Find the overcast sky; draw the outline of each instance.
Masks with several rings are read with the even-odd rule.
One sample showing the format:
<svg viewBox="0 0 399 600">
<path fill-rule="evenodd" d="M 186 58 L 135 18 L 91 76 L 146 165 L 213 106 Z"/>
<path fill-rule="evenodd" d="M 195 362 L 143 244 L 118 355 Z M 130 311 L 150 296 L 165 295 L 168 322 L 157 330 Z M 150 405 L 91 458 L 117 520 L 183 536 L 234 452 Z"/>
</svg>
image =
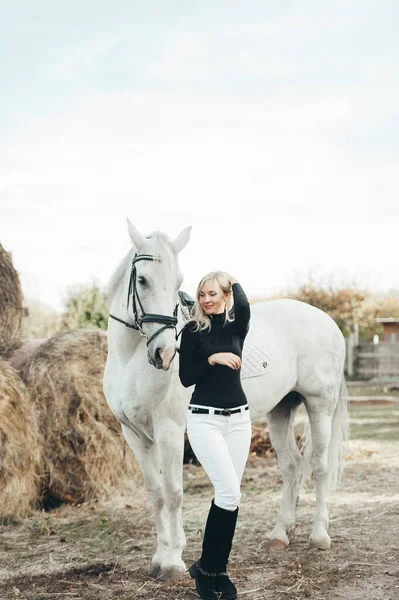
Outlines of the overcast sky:
<svg viewBox="0 0 399 600">
<path fill-rule="evenodd" d="M 395 0 L 276 1 L 264 0 L 141 1 L 1 0 L 0 39 L 0 242 L 11 252 L 26 296 L 37 298 L 57 308 L 68 285 L 96 280 L 104 284 L 129 247 L 126 216 L 144 233 L 159 228 L 174 238 L 185 226 L 193 225 L 191 240 L 179 259 L 185 279 L 183 288 L 192 293 L 204 272 L 219 268 L 232 272 L 252 297 L 273 293 L 306 275 L 310 268 L 322 278 L 331 274 L 381 290 L 399 287 L 398 262 L 399 214 L 398 152 L 399 148 L 399 3 Z"/>
</svg>

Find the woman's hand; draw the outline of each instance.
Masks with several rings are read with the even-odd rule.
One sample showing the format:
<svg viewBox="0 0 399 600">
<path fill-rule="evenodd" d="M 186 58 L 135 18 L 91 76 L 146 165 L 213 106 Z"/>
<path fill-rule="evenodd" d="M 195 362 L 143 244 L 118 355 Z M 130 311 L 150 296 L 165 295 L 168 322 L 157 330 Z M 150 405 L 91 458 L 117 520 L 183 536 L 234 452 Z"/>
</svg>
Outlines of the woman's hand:
<svg viewBox="0 0 399 600">
<path fill-rule="evenodd" d="M 227 274 L 231 285 L 235 284 L 233 283 L 238 283 L 238 281 L 235 277 L 228 273 L 229 274 Z"/>
<path fill-rule="evenodd" d="M 229 367 L 234 370 L 240 369 L 241 365 L 241 361 L 240 357 L 232 353 L 228 352 L 219 352 L 221 353 L 216 353 L 208 357 L 208 361 L 210 365 L 219 364 L 224 365 Z"/>
</svg>

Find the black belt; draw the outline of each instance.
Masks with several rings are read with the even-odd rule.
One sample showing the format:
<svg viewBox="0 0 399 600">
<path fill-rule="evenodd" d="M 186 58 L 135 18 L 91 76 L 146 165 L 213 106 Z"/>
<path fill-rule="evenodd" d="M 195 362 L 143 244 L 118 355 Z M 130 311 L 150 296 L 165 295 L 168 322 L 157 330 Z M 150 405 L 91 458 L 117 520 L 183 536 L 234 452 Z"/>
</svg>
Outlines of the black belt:
<svg viewBox="0 0 399 600">
<path fill-rule="evenodd" d="M 242 412 L 241 408 L 237 408 L 235 409 L 216 409 L 214 410 L 214 414 L 218 415 L 229 416 L 232 414 L 236 414 L 237 413 Z M 209 414 L 210 410 L 206 408 L 202 408 L 189 406 L 188 409 L 194 414 Z M 246 405 L 244 409 L 244 411 L 246 411 L 250 408 Z"/>
</svg>

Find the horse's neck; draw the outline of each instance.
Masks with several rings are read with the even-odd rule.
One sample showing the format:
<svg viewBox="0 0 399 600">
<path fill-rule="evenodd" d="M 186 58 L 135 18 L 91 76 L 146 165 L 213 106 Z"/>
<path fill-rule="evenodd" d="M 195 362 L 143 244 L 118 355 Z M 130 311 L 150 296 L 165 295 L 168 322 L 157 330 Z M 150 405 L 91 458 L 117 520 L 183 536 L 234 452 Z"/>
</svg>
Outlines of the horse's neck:
<svg viewBox="0 0 399 600">
<path fill-rule="evenodd" d="M 122 280 L 113 298 L 110 308 L 110 313 L 123 320 L 132 324 L 133 320 L 129 315 L 127 303 L 128 303 L 128 293 L 131 269 L 130 264 L 131 261 L 129 261 L 129 265 L 126 269 Z M 129 298 L 129 303 L 131 300 Z"/>
</svg>

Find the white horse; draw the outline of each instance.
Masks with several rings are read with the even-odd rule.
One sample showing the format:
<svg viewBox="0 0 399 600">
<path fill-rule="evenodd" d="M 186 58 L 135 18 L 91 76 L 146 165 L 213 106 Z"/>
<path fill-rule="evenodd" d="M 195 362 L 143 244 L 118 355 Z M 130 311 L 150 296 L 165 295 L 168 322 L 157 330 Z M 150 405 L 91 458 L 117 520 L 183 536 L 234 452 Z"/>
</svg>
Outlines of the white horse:
<svg viewBox="0 0 399 600">
<path fill-rule="evenodd" d="M 120 423 L 126 440 L 139 461 L 155 516 L 157 535 L 157 547 L 148 573 L 153 577 L 164 579 L 180 577 L 186 567 L 181 557 L 185 544 L 182 516 L 182 468 L 186 409 L 193 389 L 184 389 L 178 377 L 177 356 L 170 369 L 178 345 L 174 328 L 178 319 L 178 330 L 185 324 L 180 310 L 177 316 L 178 291 L 183 279 L 178 266 L 178 254 L 188 242 L 191 228 L 184 229 L 173 242 L 162 231 L 143 236 L 128 220 L 128 226 L 133 247 L 117 269 L 109 284 L 110 314 L 108 333 L 108 357 L 104 374 L 104 392 L 109 406 Z M 263 301 L 252 306 L 250 328 L 244 347 L 259 349 L 263 373 L 252 373 L 242 381 L 253 420 L 267 414 L 271 440 L 277 453 L 284 484 L 280 511 L 277 523 L 268 537 L 280 545 L 289 545 L 288 535 L 293 527 L 301 479 L 310 460 L 316 487 L 316 509 L 310 545 L 323 549 L 329 548 L 327 494 L 328 486 L 338 481 L 342 467 L 342 442 L 347 436 L 348 421 L 343 373 L 345 346 L 343 336 L 334 322 L 327 314 L 304 303 L 291 300 Z M 305 405 L 309 418 L 312 441 L 303 457 L 297 448 L 293 426 L 295 412 L 302 401 Z M 245 376 L 245 353 L 242 372 Z"/>
</svg>

